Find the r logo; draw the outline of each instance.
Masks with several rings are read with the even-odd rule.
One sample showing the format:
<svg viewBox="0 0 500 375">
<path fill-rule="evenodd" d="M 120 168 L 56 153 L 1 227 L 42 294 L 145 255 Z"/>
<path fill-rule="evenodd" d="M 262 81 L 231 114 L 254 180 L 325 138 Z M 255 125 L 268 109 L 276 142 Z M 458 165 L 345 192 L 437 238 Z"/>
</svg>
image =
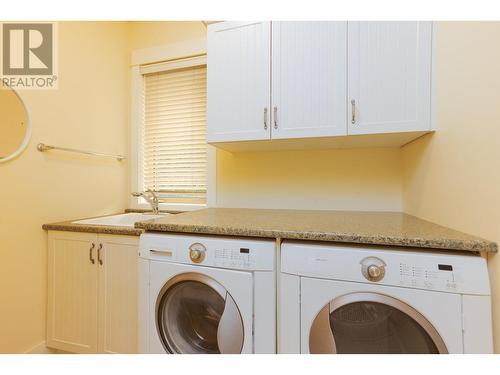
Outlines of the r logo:
<svg viewBox="0 0 500 375">
<path fill-rule="evenodd" d="M 18 76 L 31 75 L 53 75 L 53 25 L 49 23 L 36 23 L 30 24 L 18 23 L 20 24 L 4 23 L 2 32 L 3 58 L 2 62 L 3 70 L 3 75 L 14 75 Z"/>
</svg>

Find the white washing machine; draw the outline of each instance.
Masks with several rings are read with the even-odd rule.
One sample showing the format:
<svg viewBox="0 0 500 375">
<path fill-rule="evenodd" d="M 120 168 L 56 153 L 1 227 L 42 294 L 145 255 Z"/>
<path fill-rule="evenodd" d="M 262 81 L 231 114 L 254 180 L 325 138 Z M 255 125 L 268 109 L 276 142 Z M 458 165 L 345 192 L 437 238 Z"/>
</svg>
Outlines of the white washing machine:
<svg viewBox="0 0 500 375">
<path fill-rule="evenodd" d="M 155 234 L 145 233 L 140 238 L 139 281 L 139 353 L 190 353 L 194 354 L 215 353 L 276 353 L 275 241 L 271 240 L 246 239 L 175 234 Z"/>
<path fill-rule="evenodd" d="M 282 246 L 281 259 L 278 352 L 286 353 L 493 353 L 490 292 L 486 261 L 478 255 L 423 251 L 386 247 L 353 246 L 342 244 L 325 244 L 285 241 Z"/>
</svg>

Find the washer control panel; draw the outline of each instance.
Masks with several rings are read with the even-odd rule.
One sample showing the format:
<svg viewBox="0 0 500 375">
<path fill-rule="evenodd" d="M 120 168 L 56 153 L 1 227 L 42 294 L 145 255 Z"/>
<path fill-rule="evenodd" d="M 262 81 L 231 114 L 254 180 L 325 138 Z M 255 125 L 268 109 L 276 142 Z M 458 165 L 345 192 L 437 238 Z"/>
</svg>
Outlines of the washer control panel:
<svg viewBox="0 0 500 375">
<path fill-rule="evenodd" d="M 233 268 L 251 268 L 254 264 L 253 257 L 253 253 L 251 248 L 243 248 L 221 247 L 216 249 L 215 250 L 215 255 L 214 257 L 216 266 L 226 267 Z"/>
<path fill-rule="evenodd" d="M 147 233 L 141 236 L 139 253 L 140 257 L 154 261 L 163 262 L 181 263 L 199 266 L 224 268 L 249 271 L 263 271 L 274 270 L 275 266 L 276 246 L 274 240 L 264 239 L 254 239 L 230 237 L 218 237 L 195 235 Z"/>
</svg>

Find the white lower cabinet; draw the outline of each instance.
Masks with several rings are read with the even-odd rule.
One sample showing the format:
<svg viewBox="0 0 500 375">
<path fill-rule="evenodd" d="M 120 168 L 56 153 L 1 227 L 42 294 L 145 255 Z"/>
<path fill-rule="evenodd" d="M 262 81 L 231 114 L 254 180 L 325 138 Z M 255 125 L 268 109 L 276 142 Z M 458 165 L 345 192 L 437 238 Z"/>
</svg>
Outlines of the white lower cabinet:
<svg viewBox="0 0 500 375">
<path fill-rule="evenodd" d="M 75 353 L 137 353 L 137 265 L 139 236 L 101 235 L 87 233 L 49 231 L 48 240 L 48 296 L 47 347 Z"/>
</svg>

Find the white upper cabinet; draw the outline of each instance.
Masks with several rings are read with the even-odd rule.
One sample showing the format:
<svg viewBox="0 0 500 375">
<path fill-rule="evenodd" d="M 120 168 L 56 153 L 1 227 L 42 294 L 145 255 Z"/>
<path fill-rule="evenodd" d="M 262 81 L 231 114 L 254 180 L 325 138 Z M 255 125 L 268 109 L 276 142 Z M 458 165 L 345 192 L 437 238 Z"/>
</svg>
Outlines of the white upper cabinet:
<svg viewBox="0 0 500 375">
<path fill-rule="evenodd" d="M 431 70 L 432 22 L 348 22 L 348 134 L 364 134 L 431 130 Z"/>
<path fill-rule="evenodd" d="M 207 132 L 207 142 L 216 142 L 270 139 L 270 54 L 271 50 L 270 41 L 271 22 L 223 22 L 210 25 L 208 29 L 207 80 L 208 125 Z"/>
<path fill-rule="evenodd" d="M 284 22 L 223 22 L 208 25 L 208 106 L 207 141 L 230 151 L 258 149 L 279 149 L 285 147 L 362 147 L 399 146 L 433 129 L 432 122 L 432 54 L 433 22 L 410 21 L 406 22 Z M 230 143 L 234 141 L 270 140 L 274 142 L 262 142 Z M 362 137 L 337 137 L 349 135 L 365 135 Z M 394 133 L 390 135 L 372 136 L 383 133 Z"/>
<path fill-rule="evenodd" d="M 271 130 L 273 139 L 284 138 L 319 137 L 341 135 L 345 135 L 347 131 L 346 120 L 346 94 L 347 22 L 273 22 L 272 27 L 272 109 L 273 121 Z"/>
</svg>

